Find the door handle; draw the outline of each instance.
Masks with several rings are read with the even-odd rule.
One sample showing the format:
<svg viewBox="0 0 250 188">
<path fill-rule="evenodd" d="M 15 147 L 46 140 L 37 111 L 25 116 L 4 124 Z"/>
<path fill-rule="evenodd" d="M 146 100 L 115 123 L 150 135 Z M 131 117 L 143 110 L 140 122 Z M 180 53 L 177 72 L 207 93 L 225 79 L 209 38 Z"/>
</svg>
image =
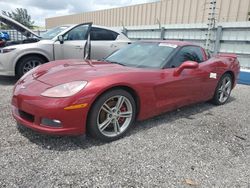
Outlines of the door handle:
<svg viewBox="0 0 250 188">
<path fill-rule="evenodd" d="M 112 48 L 116 48 L 118 46 L 114 44 L 111 44 L 110 47 Z"/>
<path fill-rule="evenodd" d="M 75 49 L 83 49 L 83 47 L 81 46 L 75 46 Z"/>
</svg>

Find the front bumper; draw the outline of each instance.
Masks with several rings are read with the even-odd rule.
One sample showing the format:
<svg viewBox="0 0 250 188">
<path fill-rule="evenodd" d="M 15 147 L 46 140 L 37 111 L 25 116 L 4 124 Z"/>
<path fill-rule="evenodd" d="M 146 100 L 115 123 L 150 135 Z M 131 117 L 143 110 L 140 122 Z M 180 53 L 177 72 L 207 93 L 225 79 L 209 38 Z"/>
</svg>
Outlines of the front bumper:
<svg viewBox="0 0 250 188">
<path fill-rule="evenodd" d="M 86 131 L 86 124 L 88 109 L 88 107 L 79 109 L 69 110 L 65 110 L 64 108 L 73 104 L 70 99 L 56 98 L 51 98 L 43 97 L 37 94 L 33 95 L 29 92 L 24 89 L 20 89 L 17 84 L 12 100 L 12 112 L 13 116 L 19 124 L 34 130 L 41 133 L 55 135 L 83 135 Z M 60 126 L 51 126 L 43 124 L 43 119 L 55 120 L 60 121 Z M 36 89 L 34 85 L 38 85 L 34 80 L 31 87 L 35 90 L 45 90 L 44 89 L 49 86 L 40 82 Z"/>
<path fill-rule="evenodd" d="M 41 123 L 42 115 L 31 115 L 34 116 L 34 121 L 29 121 L 31 120 L 24 118 L 26 117 L 21 116 L 19 112 L 20 110 L 14 106 L 12 106 L 12 112 L 13 116 L 19 124 L 20 124 L 35 131 L 45 134 L 52 135 L 81 135 L 85 133 L 85 126 L 84 124 L 85 120 L 82 120 L 82 122 L 79 118 L 77 123 L 75 120 L 72 124 L 69 119 L 67 119 L 60 117 L 56 117 L 56 119 L 60 119 L 60 120 L 62 123 L 62 127 L 52 127 L 45 125 L 44 125 Z"/>
<path fill-rule="evenodd" d="M 0 75 L 3 76 L 15 76 L 14 60 L 16 56 L 14 53 L 15 51 L 7 53 L 4 54 L 0 53 Z"/>
</svg>

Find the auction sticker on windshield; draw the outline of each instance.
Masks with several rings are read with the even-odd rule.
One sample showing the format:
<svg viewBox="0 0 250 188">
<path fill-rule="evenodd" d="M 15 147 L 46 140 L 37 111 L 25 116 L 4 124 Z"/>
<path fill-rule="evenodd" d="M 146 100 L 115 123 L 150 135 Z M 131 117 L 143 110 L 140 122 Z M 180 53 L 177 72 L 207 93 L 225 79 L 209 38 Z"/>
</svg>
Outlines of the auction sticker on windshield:
<svg viewBox="0 0 250 188">
<path fill-rule="evenodd" d="M 173 44 L 165 43 L 160 43 L 159 46 L 171 47 L 172 48 L 177 48 L 177 45 Z"/>
</svg>

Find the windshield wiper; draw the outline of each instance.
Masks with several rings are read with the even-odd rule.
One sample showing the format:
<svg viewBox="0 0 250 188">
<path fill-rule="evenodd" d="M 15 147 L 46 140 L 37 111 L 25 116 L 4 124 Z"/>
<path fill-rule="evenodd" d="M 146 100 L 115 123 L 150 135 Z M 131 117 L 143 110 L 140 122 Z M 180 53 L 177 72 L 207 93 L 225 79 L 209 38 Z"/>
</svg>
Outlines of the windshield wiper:
<svg viewBox="0 0 250 188">
<path fill-rule="evenodd" d="M 117 64 L 124 66 L 126 65 L 124 64 L 119 62 L 106 60 L 104 60 L 106 59 L 102 60 L 110 63 Z"/>
</svg>

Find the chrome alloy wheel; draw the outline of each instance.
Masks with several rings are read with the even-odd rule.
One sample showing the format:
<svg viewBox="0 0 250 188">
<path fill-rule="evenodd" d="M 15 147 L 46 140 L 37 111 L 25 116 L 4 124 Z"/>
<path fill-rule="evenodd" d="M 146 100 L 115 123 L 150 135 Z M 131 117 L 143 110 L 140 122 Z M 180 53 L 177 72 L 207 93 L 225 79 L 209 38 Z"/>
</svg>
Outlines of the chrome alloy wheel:
<svg viewBox="0 0 250 188">
<path fill-rule="evenodd" d="M 26 62 L 25 63 L 23 67 L 23 74 L 27 73 L 29 71 L 37 66 L 42 64 L 43 63 L 37 60 L 30 60 Z"/>
<path fill-rule="evenodd" d="M 229 98 L 232 88 L 232 82 L 230 78 L 231 77 L 225 76 L 227 77 L 224 77 L 221 83 L 221 85 L 218 91 L 218 95 L 220 103 L 224 103 Z"/>
<path fill-rule="evenodd" d="M 99 129 L 102 134 L 108 137 L 115 137 L 123 133 L 129 126 L 131 122 L 132 118 L 133 110 L 132 105 L 128 98 L 124 97 L 126 96 L 117 95 L 112 97 L 105 101 L 101 108 L 100 109 L 97 118 L 97 124 Z"/>
</svg>

